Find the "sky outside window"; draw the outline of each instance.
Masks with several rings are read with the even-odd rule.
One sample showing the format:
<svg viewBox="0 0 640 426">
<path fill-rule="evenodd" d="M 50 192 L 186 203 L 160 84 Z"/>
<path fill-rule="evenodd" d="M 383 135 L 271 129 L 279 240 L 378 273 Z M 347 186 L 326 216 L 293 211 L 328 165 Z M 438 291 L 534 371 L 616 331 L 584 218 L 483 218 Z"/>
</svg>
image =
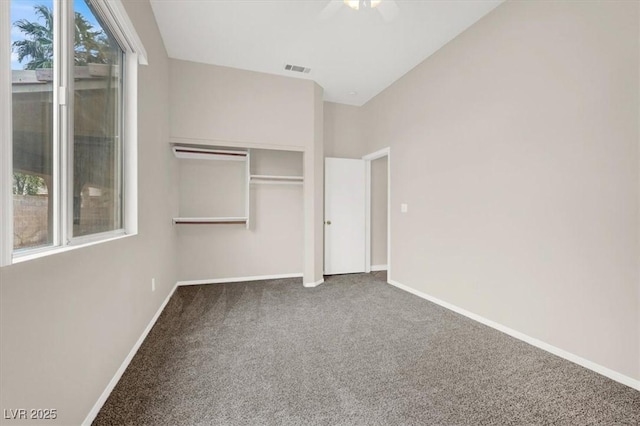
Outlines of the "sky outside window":
<svg viewBox="0 0 640 426">
<path fill-rule="evenodd" d="M 47 7 L 52 10 L 53 8 L 53 0 L 11 0 L 11 21 L 12 25 L 11 34 L 11 38 L 12 44 L 16 41 L 25 39 L 25 34 L 19 29 L 12 24 L 21 19 L 25 19 L 32 22 L 37 22 L 44 24 L 43 20 L 35 14 L 35 6 L 42 5 Z M 74 10 L 84 16 L 84 18 L 96 28 L 100 28 L 93 14 L 84 0 L 74 0 Z M 29 61 L 26 57 L 22 63 L 18 62 L 17 54 L 12 48 L 11 63 L 11 70 L 20 70 L 24 69 L 24 65 Z"/>
</svg>

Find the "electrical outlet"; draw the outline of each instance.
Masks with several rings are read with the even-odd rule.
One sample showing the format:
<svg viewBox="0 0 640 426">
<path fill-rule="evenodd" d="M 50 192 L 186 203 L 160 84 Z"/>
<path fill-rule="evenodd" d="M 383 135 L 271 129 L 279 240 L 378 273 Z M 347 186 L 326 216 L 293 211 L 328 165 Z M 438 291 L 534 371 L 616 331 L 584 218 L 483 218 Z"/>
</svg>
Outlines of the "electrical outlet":
<svg viewBox="0 0 640 426">
<path fill-rule="evenodd" d="M 151 289 L 153 293 L 156 289 L 156 285 L 155 278 L 152 278 L 151 283 Z"/>
<path fill-rule="evenodd" d="M 408 204 L 404 203 L 402 203 L 400 207 L 401 207 L 401 212 L 403 213 L 407 213 L 408 211 Z"/>
</svg>

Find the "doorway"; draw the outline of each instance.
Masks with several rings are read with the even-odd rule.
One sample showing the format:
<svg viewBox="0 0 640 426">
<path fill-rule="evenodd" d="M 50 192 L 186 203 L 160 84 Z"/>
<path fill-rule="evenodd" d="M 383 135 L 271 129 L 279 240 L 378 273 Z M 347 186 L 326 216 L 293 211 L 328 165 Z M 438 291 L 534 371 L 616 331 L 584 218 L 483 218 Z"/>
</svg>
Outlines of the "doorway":
<svg viewBox="0 0 640 426">
<path fill-rule="evenodd" d="M 383 273 L 386 271 L 386 281 L 390 280 L 391 267 L 390 250 L 390 171 L 390 148 L 386 148 L 364 156 L 365 166 L 365 272 Z"/>
</svg>

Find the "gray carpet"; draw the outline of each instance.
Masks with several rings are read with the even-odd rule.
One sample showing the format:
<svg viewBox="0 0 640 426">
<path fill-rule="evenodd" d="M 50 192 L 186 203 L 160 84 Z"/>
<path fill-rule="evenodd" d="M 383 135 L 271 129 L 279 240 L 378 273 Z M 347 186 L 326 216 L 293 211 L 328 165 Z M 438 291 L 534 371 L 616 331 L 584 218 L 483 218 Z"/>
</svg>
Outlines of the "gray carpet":
<svg viewBox="0 0 640 426">
<path fill-rule="evenodd" d="M 362 274 L 330 277 L 325 284 L 314 289 L 304 289 L 296 279 L 184 287 L 178 289 L 96 419 L 94 425 L 144 424 L 149 425 L 420 425 L 553 424 L 564 425 L 640 425 L 640 392 L 629 388 L 391 286 L 374 275 Z"/>
</svg>

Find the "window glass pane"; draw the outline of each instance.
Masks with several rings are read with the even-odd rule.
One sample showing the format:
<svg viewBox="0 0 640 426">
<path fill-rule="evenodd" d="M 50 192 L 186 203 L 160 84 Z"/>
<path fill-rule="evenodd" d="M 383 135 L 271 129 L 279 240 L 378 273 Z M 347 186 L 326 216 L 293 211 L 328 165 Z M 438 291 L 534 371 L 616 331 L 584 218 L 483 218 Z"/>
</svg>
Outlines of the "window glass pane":
<svg viewBox="0 0 640 426">
<path fill-rule="evenodd" d="M 73 165 L 73 237 L 109 231 L 122 228 L 122 96 L 123 52 L 107 28 L 84 0 L 75 0 L 75 71 Z"/>
<path fill-rule="evenodd" d="M 53 5 L 51 0 L 11 0 L 11 30 L 12 52 L 11 60 L 12 78 L 13 169 L 14 233 L 14 250 L 50 245 L 53 241 L 53 78 Z"/>
</svg>

